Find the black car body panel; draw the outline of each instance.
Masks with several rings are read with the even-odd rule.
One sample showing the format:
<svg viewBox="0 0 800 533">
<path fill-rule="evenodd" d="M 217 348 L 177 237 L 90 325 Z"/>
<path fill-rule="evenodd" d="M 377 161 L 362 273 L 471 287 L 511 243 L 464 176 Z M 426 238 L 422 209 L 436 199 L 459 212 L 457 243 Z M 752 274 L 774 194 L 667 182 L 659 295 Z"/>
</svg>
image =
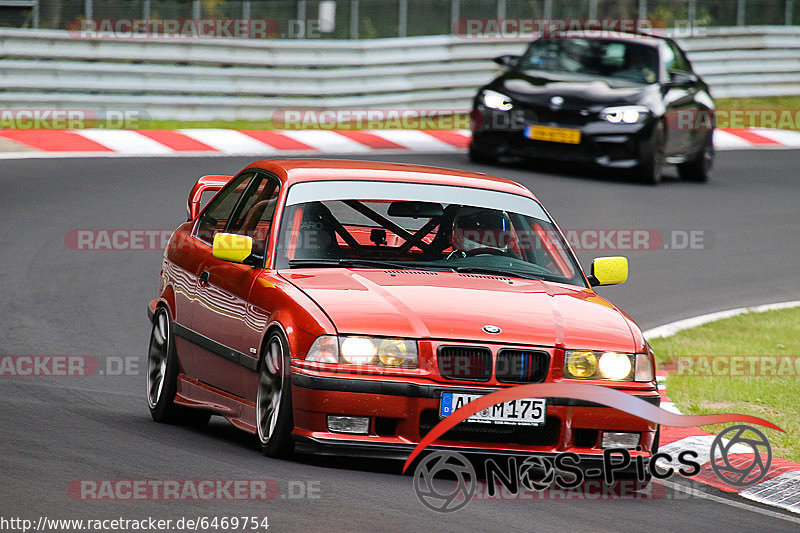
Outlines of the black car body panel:
<svg viewBox="0 0 800 533">
<path fill-rule="evenodd" d="M 690 117 L 713 116 L 714 106 L 708 86 L 693 71 L 689 62 L 674 42 L 666 38 L 618 37 L 613 38 L 621 42 L 628 40 L 653 47 L 658 51 L 659 65 L 651 83 L 580 73 L 518 68 L 519 57 L 507 56 L 497 59 L 509 67 L 506 72 L 479 90 L 473 102 L 471 156 L 487 160 L 506 155 L 586 163 L 609 169 L 624 169 L 636 172 L 659 150 L 665 162 L 681 164 L 696 159 L 709 144 L 714 127 L 692 128 L 677 120 L 678 112 Z M 542 126 L 581 131 L 578 144 L 530 139 L 525 133 L 528 126 Z M 646 119 L 631 124 L 610 122 L 601 117 L 602 110 L 620 106 L 637 106 L 647 110 Z M 484 104 L 485 91 L 493 91 L 508 98 L 512 107 L 507 110 L 493 109 Z M 680 66 L 682 71 L 670 70 L 668 66 Z"/>
</svg>

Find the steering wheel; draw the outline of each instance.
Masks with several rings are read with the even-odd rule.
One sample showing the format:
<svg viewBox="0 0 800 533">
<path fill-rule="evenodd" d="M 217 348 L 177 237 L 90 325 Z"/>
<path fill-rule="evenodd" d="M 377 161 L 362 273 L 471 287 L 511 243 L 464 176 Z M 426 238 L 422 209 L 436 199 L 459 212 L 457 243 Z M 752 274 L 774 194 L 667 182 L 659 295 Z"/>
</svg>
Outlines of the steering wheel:
<svg viewBox="0 0 800 533">
<path fill-rule="evenodd" d="M 508 256 L 507 252 L 494 248 L 490 248 L 476 248 L 464 251 L 466 257 L 471 257 L 479 255 L 491 255 Z"/>
</svg>

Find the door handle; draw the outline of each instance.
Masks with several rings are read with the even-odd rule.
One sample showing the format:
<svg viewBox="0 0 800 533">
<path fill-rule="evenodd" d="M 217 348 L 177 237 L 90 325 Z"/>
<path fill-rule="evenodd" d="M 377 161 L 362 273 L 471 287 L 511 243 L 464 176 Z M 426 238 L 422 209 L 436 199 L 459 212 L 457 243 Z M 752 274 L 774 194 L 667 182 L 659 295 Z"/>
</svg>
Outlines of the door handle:
<svg viewBox="0 0 800 533">
<path fill-rule="evenodd" d="M 199 278 L 201 287 L 202 286 L 207 286 L 209 280 L 210 274 L 207 270 L 203 270 L 200 274 Z"/>
</svg>

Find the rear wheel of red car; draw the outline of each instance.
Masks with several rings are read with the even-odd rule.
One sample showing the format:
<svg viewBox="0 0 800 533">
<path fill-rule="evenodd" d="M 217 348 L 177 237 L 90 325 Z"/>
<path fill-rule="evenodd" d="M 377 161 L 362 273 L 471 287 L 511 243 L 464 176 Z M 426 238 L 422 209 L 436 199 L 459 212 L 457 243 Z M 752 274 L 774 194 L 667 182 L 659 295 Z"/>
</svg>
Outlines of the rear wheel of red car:
<svg viewBox="0 0 800 533">
<path fill-rule="evenodd" d="M 147 371 L 147 396 L 148 406 L 152 417 L 155 421 L 165 423 L 174 423 L 190 425 L 204 425 L 209 421 L 211 414 L 206 411 L 188 408 L 175 404 L 174 400 L 177 389 L 178 363 L 174 345 L 173 327 L 169 314 L 165 308 L 161 307 L 155 310 L 148 352 Z"/>
<path fill-rule="evenodd" d="M 291 386 L 289 376 L 289 353 L 288 342 L 279 330 L 271 333 L 266 344 L 260 366 L 256 405 L 256 415 L 257 435 L 263 451 L 268 457 L 284 457 L 290 455 L 293 450 L 293 444 L 291 437 L 293 426 L 291 395 Z"/>
</svg>

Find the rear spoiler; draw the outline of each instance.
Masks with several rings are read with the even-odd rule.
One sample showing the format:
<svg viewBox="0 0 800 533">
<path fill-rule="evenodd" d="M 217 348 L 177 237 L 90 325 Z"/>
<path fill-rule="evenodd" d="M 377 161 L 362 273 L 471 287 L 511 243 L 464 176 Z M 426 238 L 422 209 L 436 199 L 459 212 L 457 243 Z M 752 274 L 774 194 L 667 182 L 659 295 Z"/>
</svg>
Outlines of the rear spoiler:
<svg viewBox="0 0 800 533">
<path fill-rule="evenodd" d="M 200 203 L 204 192 L 216 192 L 220 190 L 231 180 L 232 176 L 218 175 L 205 175 L 198 179 L 192 188 L 189 194 L 187 204 L 187 222 L 196 218 L 200 210 Z"/>
</svg>

